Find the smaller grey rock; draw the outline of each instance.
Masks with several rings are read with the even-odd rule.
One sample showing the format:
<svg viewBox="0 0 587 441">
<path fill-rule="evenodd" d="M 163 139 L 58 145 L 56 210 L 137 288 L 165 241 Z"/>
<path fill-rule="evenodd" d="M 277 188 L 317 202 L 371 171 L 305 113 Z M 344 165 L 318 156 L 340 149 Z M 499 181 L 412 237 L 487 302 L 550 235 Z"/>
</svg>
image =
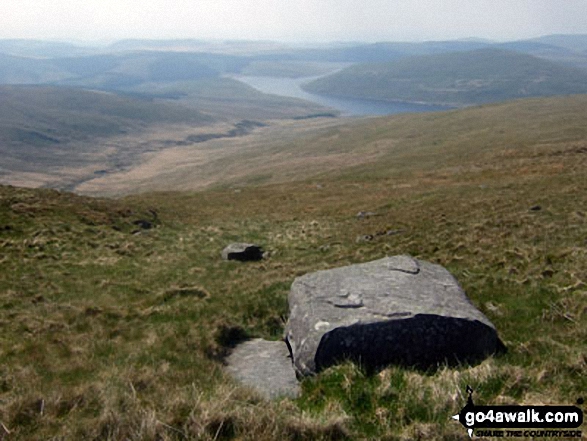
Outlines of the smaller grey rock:
<svg viewBox="0 0 587 441">
<path fill-rule="evenodd" d="M 153 224 L 152 223 L 148 221 L 143 219 L 141 219 L 134 221 L 133 224 L 143 229 L 149 229 L 153 228 Z"/>
<path fill-rule="evenodd" d="M 374 238 L 374 236 L 370 234 L 365 234 L 367 235 L 361 235 L 357 236 L 356 241 L 356 243 L 360 243 L 369 242 L 373 240 Z"/>
<path fill-rule="evenodd" d="M 263 251 L 261 247 L 257 245 L 253 244 L 245 243 L 232 243 L 225 248 L 222 252 L 222 258 L 225 260 L 250 261 L 257 261 L 263 259 Z"/>
<path fill-rule="evenodd" d="M 376 213 L 367 211 L 360 211 L 356 214 L 356 218 L 359 220 L 377 215 Z"/>
<path fill-rule="evenodd" d="M 271 399 L 281 397 L 295 398 L 299 396 L 300 389 L 292 363 L 291 356 L 284 341 L 269 341 L 262 339 L 253 339 L 238 345 L 227 359 L 227 372 L 240 383 L 253 389 L 266 398 Z"/>
</svg>

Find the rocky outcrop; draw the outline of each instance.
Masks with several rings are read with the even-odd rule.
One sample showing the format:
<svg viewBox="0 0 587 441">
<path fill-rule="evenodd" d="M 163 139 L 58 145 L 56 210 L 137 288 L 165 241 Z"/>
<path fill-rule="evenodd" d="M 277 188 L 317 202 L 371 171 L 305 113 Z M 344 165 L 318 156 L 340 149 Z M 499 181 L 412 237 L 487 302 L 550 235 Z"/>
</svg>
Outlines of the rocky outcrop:
<svg viewBox="0 0 587 441">
<path fill-rule="evenodd" d="M 253 244 L 245 243 L 233 243 L 224 248 L 221 254 L 224 260 L 251 261 L 257 261 L 263 259 L 263 251 L 261 247 L 257 245 Z"/>
<path fill-rule="evenodd" d="M 288 297 L 290 312 L 285 334 L 296 371 L 299 375 L 313 374 L 342 360 L 351 359 L 368 369 L 377 369 L 393 364 L 430 368 L 442 363 L 474 363 L 503 348 L 494 326 L 470 301 L 453 276 L 442 266 L 418 260 L 408 256 L 395 256 L 367 263 L 311 273 L 295 279 Z"/>
</svg>

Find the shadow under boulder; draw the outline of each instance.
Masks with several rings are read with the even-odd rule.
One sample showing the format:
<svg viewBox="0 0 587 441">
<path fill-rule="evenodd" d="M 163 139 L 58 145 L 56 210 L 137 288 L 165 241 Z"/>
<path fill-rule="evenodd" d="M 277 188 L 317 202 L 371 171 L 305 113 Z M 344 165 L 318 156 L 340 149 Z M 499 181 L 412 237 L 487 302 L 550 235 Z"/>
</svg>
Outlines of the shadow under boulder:
<svg viewBox="0 0 587 441">
<path fill-rule="evenodd" d="M 316 352 L 315 359 L 316 372 L 345 360 L 351 360 L 370 371 L 382 369 L 390 365 L 398 365 L 426 369 L 442 364 L 455 365 L 462 363 L 477 363 L 498 350 L 501 343 L 491 328 L 479 321 L 428 314 L 419 314 L 411 318 L 337 328 L 323 335 Z"/>
</svg>

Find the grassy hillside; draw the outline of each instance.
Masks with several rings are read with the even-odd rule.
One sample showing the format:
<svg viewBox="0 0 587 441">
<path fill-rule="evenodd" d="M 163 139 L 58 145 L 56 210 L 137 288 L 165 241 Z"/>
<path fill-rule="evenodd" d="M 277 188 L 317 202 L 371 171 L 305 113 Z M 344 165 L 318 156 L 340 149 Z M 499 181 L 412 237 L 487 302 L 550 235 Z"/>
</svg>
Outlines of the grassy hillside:
<svg viewBox="0 0 587 441">
<path fill-rule="evenodd" d="M 179 104 L 211 114 L 220 119 L 279 119 L 302 118 L 313 115 L 327 113 L 333 115 L 339 114 L 337 110 L 324 107 L 318 104 L 296 98 L 285 97 L 263 93 L 244 83 L 231 78 L 221 77 L 219 78 L 206 78 L 190 81 L 178 81 L 163 83 L 145 83 L 129 89 L 133 92 L 149 98 L 170 99 Z"/>
<path fill-rule="evenodd" d="M 72 188 L 84 181 L 128 168 L 141 163 L 144 155 L 179 145 L 193 146 L 207 139 L 242 136 L 262 125 L 258 119 L 301 118 L 325 112 L 325 108 L 301 100 L 284 98 L 263 94 L 235 80 L 224 78 L 211 78 L 194 81 L 151 83 L 124 93 L 100 92 L 68 87 L 32 86 L 0 86 L 0 153 L 3 159 L 0 165 L 0 182 L 32 187 L 45 186 L 63 189 Z M 246 130 L 237 129 L 244 119 Z"/>
<path fill-rule="evenodd" d="M 120 96 L 112 93 L 96 92 L 64 87 L 8 86 L 0 86 L 0 93 L 0 141 L 3 148 L 9 148 L 10 144 L 18 144 L 33 147 L 48 144 L 66 143 L 73 140 L 90 139 L 97 136 L 108 136 L 155 123 L 190 123 L 198 125 L 212 122 L 212 118 L 202 113 L 185 107 Z"/>
<path fill-rule="evenodd" d="M 126 145 L 119 147 L 111 141 L 122 136 L 137 136 L 156 127 L 175 125 L 189 126 L 195 129 L 215 122 L 214 118 L 196 110 L 174 104 L 168 104 L 126 97 L 107 92 L 94 92 L 71 88 L 35 86 L 0 86 L 0 153 L 2 157 L 0 168 L 0 179 L 5 183 L 23 182 L 27 185 L 43 185 L 53 181 L 57 186 L 60 179 L 58 175 L 63 174 L 66 181 L 76 181 L 84 174 L 93 174 L 94 170 L 108 168 L 109 156 L 117 163 L 125 148 L 136 154 L 141 151 L 140 146 L 127 141 Z"/>
<path fill-rule="evenodd" d="M 0 84 L 41 84 L 55 81 L 59 81 L 69 77 L 69 73 L 55 65 L 51 61 L 42 59 L 36 59 L 0 53 Z"/>
<path fill-rule="evenodd" d="M 10 430 L 9 440 L 51 439 L 138 440 L 247 439 L 254 440 L 375 439 L 406 440 L 470 439 L 461 426 L 450 419 L 466 402 L 465 385 L 474 387 L 476 404 L 574 404 L 586 391 L 587 290 L 585 238 L 587 233 L 587 104 L 584 97 L 512 103 L 438 114 L 381 118 L 327 131 L 313 144 L 304 138 L 296 145 L 307 165 L 324 157 L 343 159 L 355 149 L 365 158 L 362 165 L 304 180 L 191 193 L 172 192 L 143 194 L 120 200 L 93 199 L 52 191 L 0 187 L 0 427 Z M 286 296 L 293 278 L 306 272 L 403 253 L 443 264 L 456 276 L 474 303 L 494 322 L 509 352 L 474 366 L 423 372 L 392 367 L 370 377 L 352 365 L 335 367 L 303 382 L 300 399 L 267 402 L 235 384 L 223 371 L 222 360 L 233 344 L 245 337 L 280 338 L 287 312 Z M 257 241 L 269 251 L 269 258 L 257 263 L 221 262 L 220 250 L 234 240 Z M 372 211 L 378 215 L 357 221 L 357 211 Z"/>
<path fill-rule="evenodd" d="M 483 161 L 489 161 L 501 151 L 508 152 L 519 147 L 540 148 L 543 143 L 563 147 L 566 143 L 579 141 L 587 137 L 587 95 L 578 95 L 573 97 L 519 100 L 445 112 L 377 118 L 349 121 L 305 121 L 301 124 L 273 125 L 259 131 L 253 136 L 193 146 L 168 149 L 133 169 L 104 178 L 98 177 L 77 187 L 77 191 L 95 195 L 122 195 L 148 191 L 191 190 L 219 187 L 228 188 L 263 183 L 286 183 L 304 179 L 311 179 L 318 183 L 322 180 L 338 180 L 347 175 L 354 179 L 361 175 L 368 179 L 374 175 L 400 178 L 420 173 L 465 166 L 474 169 Z"/>
<path fill-rule="evenodd" d="M 345 97 L 461 105 L 466 105 L 507 100 L 525 97 L 563 95 L 577 93 L 587 93 L 587 72 L 581 70 L 563 66 L 525 54 L 494 49 L 484 49 L 476 51 L 407 58 L 388 63 L 356 65 L 334 74 L 314 81 L 306 85 L 305 89 L 311 92 Z"/>
</svg>

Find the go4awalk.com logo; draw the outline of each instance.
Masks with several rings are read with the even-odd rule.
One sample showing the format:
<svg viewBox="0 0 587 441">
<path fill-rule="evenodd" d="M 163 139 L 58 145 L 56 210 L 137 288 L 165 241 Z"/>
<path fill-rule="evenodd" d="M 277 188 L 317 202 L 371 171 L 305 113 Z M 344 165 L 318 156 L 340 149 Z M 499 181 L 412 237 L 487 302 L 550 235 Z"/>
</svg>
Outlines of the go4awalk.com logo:
<svg viewBox="0 0 587 441">
<path fill-rule="evenodd" d="M 466 405 L 453 419 L 460 422 L 467 430 L 470 437 L 474 435 L 486 437 L 513 437 L 546 438 L 556 439 L 563 438 L 581 438 L 583 432 L 579 429 L 583 423 L 583 412 L 578 406 L 516 406 L 512 405 L 500 406 L 478 406 L 473 403 L 473 390 L 467 385 L 468 400 Z M 579 406 L 585 403 L 582 398 L 576 401 Z"/>
</svg>

